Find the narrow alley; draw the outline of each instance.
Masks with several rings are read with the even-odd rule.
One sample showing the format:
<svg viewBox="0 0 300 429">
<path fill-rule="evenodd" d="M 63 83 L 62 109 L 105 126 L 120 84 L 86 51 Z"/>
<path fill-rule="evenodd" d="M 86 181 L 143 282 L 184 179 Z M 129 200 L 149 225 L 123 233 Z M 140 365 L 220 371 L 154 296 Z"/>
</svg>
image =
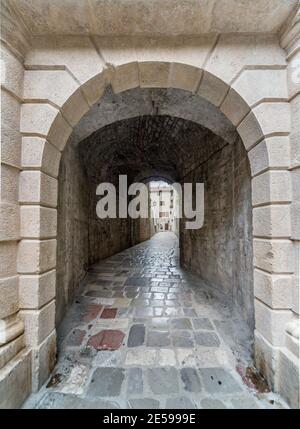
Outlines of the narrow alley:
<svg viewBox="0 0 300 429">
<path fill-rule="evenodd" d="M 186 408 L 281 408 L 285 406 L 275 393 L 268 393 L 263 383 L 254 383 L 246 368 L 251 361 L 250 335 L 247 339 L 247 328 L 243 321 L 233 316 L 230 306 L 216 297 L 197 276 L 185 272 L 179 267 L 178 242 L 176 235 L 171 232 L 162 232 L 155 235 L 149 240 L 97 263 L 91 267 L 81 285 L 79 294 L 58 331 L 58 362 L 50 378 L 38 393 L 31 396 L 24 408 L 141 408 Z"/>
</svg>

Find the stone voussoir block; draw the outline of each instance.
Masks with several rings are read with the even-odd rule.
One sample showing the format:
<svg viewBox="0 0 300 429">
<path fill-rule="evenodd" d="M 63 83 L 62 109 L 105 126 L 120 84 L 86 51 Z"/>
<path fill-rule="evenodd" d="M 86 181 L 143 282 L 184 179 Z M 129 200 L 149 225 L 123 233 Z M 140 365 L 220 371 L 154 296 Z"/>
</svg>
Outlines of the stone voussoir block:
<svg viewBox="0 0 300 429">
<path fill-rule="evenodd" d="M 114 74 L 114 68 L 108 67 L 100 73 L 93 77 L 82 85 L 81 89 L 85 96 L 89 104 L 92 105 L 96 103 L 102 96 L 105 90 L 111 82 Z"/>
<path fill-rule="evenodd" d="M 250 112 L 250 108 L 246 101 L 242 98 L 238 91 L 231 87 L 220 108 L 227 118 L 231 121 L 234 126 L 238 126 L 238 125 L 246 115 Z"/>
<path fill-rule="evenodd" d="M 111 83 L 114 93 L 120 93 L 120 92 L 139 87 L 139 70 L 137 61 L 132 63 L 124 64 L 119 66 L 115 69 L 113 74 Z"/>
<path fill-rule="evenodd" d="M 140 81 L 140 88 L 167 88 L 171 85 L 169 83 L 170 71 L 170 67 L 171 67 L 170 63 L 164 62 L 158 63 L 149 61 L 145 62 L 138 62 L 139 69 Z"/>
<path fill-rule="evenodd" d="M 201 69 L 189 65 L 177 63 L 172 63 L 171 66 L 169 83 L 171 88 L 176 88 L 185 90 L 194 93 L 197 91 L 203 72 Z"/>
<path fill-rule="evenodd" d="M 219 107 L 224 99 L 229 89 L 228 85 L 221 80 L 215 76 L 211 74 L 204 70 L 200 86 L 198 90 L 197 94 L 210 102 L 216 106 Z"/>
<path fill-rule="evenodd" d="M 64 104 L 61 111 L 63 116 L 65 117 L 69 124 L 73 127 L 77 124 L 84 114 L 87 113 L 90 108 L 89 104 L 84 96 L 81 88 L 78 88 L 75 92 L 71 94 Z"/>
</svg>

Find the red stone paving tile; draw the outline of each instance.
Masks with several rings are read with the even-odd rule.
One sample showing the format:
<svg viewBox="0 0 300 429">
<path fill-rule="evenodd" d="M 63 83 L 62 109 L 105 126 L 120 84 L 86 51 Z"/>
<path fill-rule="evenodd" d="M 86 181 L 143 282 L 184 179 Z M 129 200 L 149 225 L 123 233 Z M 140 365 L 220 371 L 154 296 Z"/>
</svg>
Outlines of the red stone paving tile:
<svg viewBox="0 0 300 429">
<path fill-rule="evenodd" d="M 102 330 L 97 334 L 91 337 L 88 342 L 87 345 L 92 347 L 98 350 L 116 350 L 121 347 L 125 335 L 122 331 L 116 330 Z"/>
<path fill-rule="evenodd" d="M 98 304 L 88 304 L 85 310 L 85 313 L 83 317 L 83 321 L 86 323 L 88 323 L 97 317 L 101 310 L 102 310 L 103 306 Z"/>
<path fill-rule="evenodd" d="M 86 331 L 79 329 L 75 329 L 70 335 L 67 341 L 67 344 L 70 346 L 79 346 L 81 345 L 86 332 Z"/>
<path fill-rule="evenodd" d="M 117 313 L 117 309 L 115 308 L 105 308 L 102 313 L 100 317 L 101 318 L 110 319 L 115 318 Z"/>
</svg>

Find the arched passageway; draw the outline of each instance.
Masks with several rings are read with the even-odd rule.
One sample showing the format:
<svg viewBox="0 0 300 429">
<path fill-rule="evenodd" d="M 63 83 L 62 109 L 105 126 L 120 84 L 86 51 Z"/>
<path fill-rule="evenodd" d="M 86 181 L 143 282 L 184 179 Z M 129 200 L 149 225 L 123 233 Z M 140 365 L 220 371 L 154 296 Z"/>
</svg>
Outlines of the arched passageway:
<svg viewBox="0 0 300 429">
<path fill-rule="evenodd" d="M 73 300 L 75 291 L 88 266 L 140 242 L 141 238 L 133 233 L 137 231 L 133 219 L 99 219 L 95 211 L 99 198 L 96 194 L 97 185 L 105 181 L 118 186 L 119 175 L 126 175 L 128 184 L 152 177 L 163 177 L 172 182 L 187 183 L 205 183 L 205 227 L 194 231 L 185 229 L 183 219 L 180 237 L 182 266 L 197 273 L 213 287 L 234 303 L 234 307 L 244 318 L 253 331 L 254 323 L 252 257 L 252 224 L 250 170 L 246 152 L 240 139 L 227 119 L 213 106 L 199 97 L 181 90 L 150 90 L 134 89 L 115 96 L 109 88 L 95 110 L 86 114 L 77 127 L 77 134 L 83 134 L 89 123 L 105 119 L 105 112 L 113 109 L 116 119 L 127 107 L 133 111 L 147 112 L 147 104 L 153 111 L 147 115 L 135 116 L 113 122 L 100 128 L 79 143 L 75 132 L 65 150 L 61 161 L 59 178 L 57 284 L 57 321 L 61 321 L 68 306 Z M 201 119 L 201 109 L 206 113 L 219 136 L 199 123 Z M 197 122 L 179 117 L 183 104 L 186 118 L 192 115 L 196 105 L 199 111 Z M 173 116 L 159 112 L 172 112 Z M 219 135 L 225 135 L 226 140 Z"/>
<path fill-rule="evenodd" d="M 254 331 L 251 182 L 249 162 L 241 140 L 227 119 L 215 107 L 198 96 L 176 89 L 135 89 L 116 95 L 108 88 L 100 103 L 84 116 L 64 149 L 59 170 L 57 268 L 56 295 L 56 323 L 58 330 L 58 363 L 51 379 L 38 395 L 40 408 L 80 406 L 163 407 L 210 407 L 261 406 L 242 379 L 247 366 L 252 367 Z M 204 226 L 197 230 L 185 230 L 185 219 L 181 219 L 178 237 L 172 232 L 151 234 L 150 220 L 132 219 L 99 219 L 96 214 L 97 197 L 96 189 L 100 182 L 109 182 L 117 185 L 120 174 L 127 176 L 128 186 L 135 181 L 158 177 L 173 182 L 204 183 L 205 195 Z M 104 113 L 112 109 L 116 118 L 125 108 L 133 111 L 128 117 L 106 123 Z M 201 115 L 195 116 L 193 110 L 196 104 L 208 115 L 206 121 L 215 132 L 201 124 Z M 97 121 L 103 126 L 82 140 L 77 136 L 84 135 L 91 123 Z M 179 117 L 183 104 L 185 115 L 195 120 Z M 262 399 L 262 407 L 266 404 L 267 396 Z M 145 114 L 135 115 L 136 109 Z"/>
<path fill-rule="evenodd" d="M 101 258 L 114 258 L 115 254 L 146 238 L 147 224 L 121 222 L 117 219 L 110 223 L 98 222 L 92 206 L 95 202 L 94 182 L 101 177 L 114 178 L 118 169 L 145 183 L 154 177 L 169 180 L 207 180 L 206 223 L 200 232 L 180 230 L 181 270 L 197 275 L 201 279 L 201 288 L 207 288 L 229 307 L 232 315 L 243 319 L 251 344 L 254 324 L 254 344 L 255 366 L 272 390 L 281 394 L 292 407 L 299 407 L 299 251 L 300 247 L 299 198 L 299 48 L 299 0 L 269 0 L 267 9 L 234 0 L 219 1 L 209 0 L 199 10 L 199 1 L 191 1 L 191 13 L 187 14 L 184 2 L 172 9 L 166 1 L 159 7 L 149 8 L 148 2 L 133 2 L 125 10 L 117 0 L 113 8 L 105 8 L 102 1 L 70 2 L 62 7 L 58 1 L 31 2 L 10 0 L 3 3 L 1 100 L 2 108 L 0 239 L 0 408 L 19 407 L 30 394 L 39 390 L 55 367 L 57 342 L 59 346 L 58 358 L 63 359 L 61 344 L 63 336 L 62 324 L 76 299 L 80 284 L 90 264 Z M 141 142 L 158 156 L 143 158 L 140 167 L 129 148 L 132 142 L 138 154 Z M 175 135 L 166 130 L 170 127 L 193 137 L 181 146 Z M 165 141 L 163 146 L 155 148 L 151 130 Z M 118 128 L 122 135 L 122 149 L 106 140 L 117 141 L 116 133 Z M 235 338 L 234 330 L 223 323 L 223 331 Z M 190 145 L 196 133 L 204 144 Z M 77 368 L 68 379 L 68 384 L 81 370 Z M 251 173 L 251 199 L 249 193 L 249 161 Z M 102 136 L 102 142 L 92 142 L 93 136 Z M 124 164 L 124 156 L 130 160 L 131 166 Z M 252 218 L 248 213 L 252 199 Z M 92 164 L 94 172 L 85 168 Z"/>
</svg>

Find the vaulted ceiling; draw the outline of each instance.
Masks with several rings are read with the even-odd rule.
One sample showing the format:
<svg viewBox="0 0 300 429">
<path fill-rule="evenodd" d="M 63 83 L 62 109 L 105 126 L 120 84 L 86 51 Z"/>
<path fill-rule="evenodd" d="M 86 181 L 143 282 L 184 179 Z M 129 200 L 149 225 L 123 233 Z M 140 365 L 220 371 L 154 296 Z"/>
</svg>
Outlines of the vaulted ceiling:
<svg viewBox="0 0 300 429">
<path fill-rule="evenodd" d="M 121 174 L 127 174 L 129 182 L 144 180 L 150 177 L 160 177 L 172 181 L 180 180 L 191 170 L 200 163 L 204 162 L 214 153 L 230 143 L 215 135 L 209 130 L 194 122 L 179 118 L 166 115 L 146 115 L 119 121 L 102 128 L 80 143 L 80 152 L 88 175 L 97 184 L 100 180 L 113 181 Z"/>
</svg>

